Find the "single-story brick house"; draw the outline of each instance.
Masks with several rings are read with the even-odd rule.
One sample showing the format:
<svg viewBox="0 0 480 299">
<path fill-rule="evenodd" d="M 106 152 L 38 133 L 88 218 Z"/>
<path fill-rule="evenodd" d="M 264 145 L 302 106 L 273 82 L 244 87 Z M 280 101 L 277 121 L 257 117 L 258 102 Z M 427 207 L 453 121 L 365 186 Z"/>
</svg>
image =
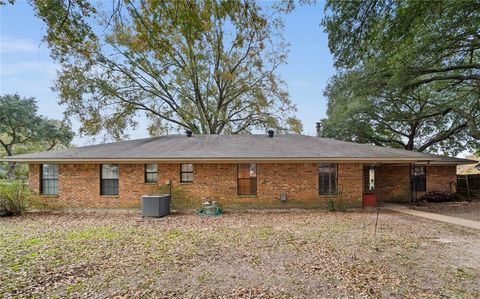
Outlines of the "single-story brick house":
<svg viewBox="0 0 480 299">
<path fill-rule="evenodd" d="M 72 148 L 63 150 L 17 155 L 4 160 L 29 163 L 29 186 L 42 196 L 77 206 L 129 206 L 139 203 L 141 196 L 157 192 L 160 186 L 168 185 L 175 190 L 180 190 L 193 200 L 200 202 L 209 199 L 216 200 L 223 204 L 236 203 L 259 203 L 263 206 L 276 203 L 285 198 L 287 203 L 307 203 L 323 202 L 331 198 L 340 198 L 352 206 L 362 206 L 362 201 L 374 194 L 381 200 L 409 200 L 413 194 L 417 196 L 430 191 L 455 191 L 457 165 L 473 162 L 469 160 L 335 140 L 295 134 L 274 135 L 272 130 L 268 135 L 171 135 L 105 144 Z"/>
</svg>

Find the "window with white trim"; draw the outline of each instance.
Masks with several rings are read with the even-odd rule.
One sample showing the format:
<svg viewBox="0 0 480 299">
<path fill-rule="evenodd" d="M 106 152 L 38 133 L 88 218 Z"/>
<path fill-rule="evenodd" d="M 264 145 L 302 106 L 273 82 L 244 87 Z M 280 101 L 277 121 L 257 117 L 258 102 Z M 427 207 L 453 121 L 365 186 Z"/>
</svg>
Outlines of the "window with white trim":
<svg viewBox="0 0 480 299">
<path fill-rule="evenodd" d="M 157 166 L 158 168 L 157 164 L 145 164 L 145 183 L 157 183 L 157 173 L 158 171 Z"/>
<path fill-rule="evenodd" d="M 256 164 L 250 163 L 241 163 L 243 164 L 238 164 L 237 169 L 237 189 L 238 195 L 257 195 L 257 173 Z"/>
<path fill-rule="evenodd" d="M 337 194 L 337 183 L 338 179 L 337 174 L 338 163 L 319 163 L 319 195 L 333 195 Z"/>
<path fill-rule="evenodd" d="M 58 164 L 43 164 L 39 167 L 41 167 L 41 194 L 46 195 L 58 195 L 58 186 L 59 168 Z"/>
<path fill-rule="evenodd" d="M 181 182 L 193 182 L 193 164 L 181 164 L 180 170 Z"/>
<path fill-rule="evenodd" d="M 119 166 L 115 164 L 101 164 L 101 195 L 119 195 Z"/>
</svg>

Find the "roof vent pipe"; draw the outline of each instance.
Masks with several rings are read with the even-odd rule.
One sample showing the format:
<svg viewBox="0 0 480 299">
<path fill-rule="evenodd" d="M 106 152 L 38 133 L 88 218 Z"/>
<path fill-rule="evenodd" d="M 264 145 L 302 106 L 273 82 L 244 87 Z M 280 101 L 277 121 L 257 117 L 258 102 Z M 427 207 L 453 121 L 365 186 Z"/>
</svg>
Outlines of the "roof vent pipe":
<svg viewBox="0 0 480 299">
<path fill-rule="evenodd" d="M 268 129 L 268 135 L 269 137 L 273 137 L 274 135 L 274 130 L 270 129 L 269 131 Z"/>
<path fill-rule="evenodd" d="M 319 137 L 321 136 L 321 122 L 316 122 L 316 136 Z"/>
<path fill-rule="evenodd" d="M 186 130 L 186 133 L 187 137 L 191 137 L 193 133 L 191 130 Z"/>
</svg>

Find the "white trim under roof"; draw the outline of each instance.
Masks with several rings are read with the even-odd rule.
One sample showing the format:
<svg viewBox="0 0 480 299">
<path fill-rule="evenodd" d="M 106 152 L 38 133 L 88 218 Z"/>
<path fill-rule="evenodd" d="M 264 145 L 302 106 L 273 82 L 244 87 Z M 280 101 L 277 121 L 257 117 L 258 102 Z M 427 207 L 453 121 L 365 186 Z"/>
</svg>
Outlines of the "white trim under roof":
<svg viewBox="0 0 480 299">
<path fill-rule="evenodd" d="M 266 163 L 313 163 L 327 162 L 350 163 L 386 163 L 390 164 L 409 163 L 413 163 L 421 165 L 451 165 L 468 164 L 472 163 L 468 160 L 445 161 L 440 158 L 428 160 L 423 159 L 401 158 L 315 158 L 242 158 L 180 158 L 106 158 L 75 158 L 71 159 L 61 158 L 45 158 L 41 159 L 17 158 L 2 157 L 0 161 L 7 161 L 21 162 L 33 164 L 45 163 L 76 164 L 90 164 L 113 163 L 127 164 L 130 163 L 138 163 L 140 164 L 152 162 L 163 163 L 183 163 L 187 162 L 198 163 L 241 163 L 245 162 Z"/>
</svg>

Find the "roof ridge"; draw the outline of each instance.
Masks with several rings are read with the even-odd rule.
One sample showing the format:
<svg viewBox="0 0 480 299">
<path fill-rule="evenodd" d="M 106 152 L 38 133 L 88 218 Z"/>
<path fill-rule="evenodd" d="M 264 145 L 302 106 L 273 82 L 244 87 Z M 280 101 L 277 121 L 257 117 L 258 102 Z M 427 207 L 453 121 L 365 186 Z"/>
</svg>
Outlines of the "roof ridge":
<svg viewBox="0 0 480 299">
<path fill-rule="evenodd" d="M 405 161 L 442 161 L 452 163 L 475 163 L 467 160 L 427 153 L 423 153 L 379 146 L 370 144 L 363 144 L 329 138 L 304 135 L 300 134 L 279 134 L 273 137 L 269 137 L 265 134 L 198 134 L 191 137 L 181 134 L 169 134 L 121 141 L 75 147 L 54 151 L 24 154 L 0 159 L 4 161 L 50 161 L 54 160 L 79 161 L 97 160 L 134 159 L 165 159 L 169 160 L 180 159 L 202 159 L 206 160 L 245 159 L 312 160 L 320 160 L 324 159 L 337 160 L 391 161 L 395 159 Z"/>
</svg>

